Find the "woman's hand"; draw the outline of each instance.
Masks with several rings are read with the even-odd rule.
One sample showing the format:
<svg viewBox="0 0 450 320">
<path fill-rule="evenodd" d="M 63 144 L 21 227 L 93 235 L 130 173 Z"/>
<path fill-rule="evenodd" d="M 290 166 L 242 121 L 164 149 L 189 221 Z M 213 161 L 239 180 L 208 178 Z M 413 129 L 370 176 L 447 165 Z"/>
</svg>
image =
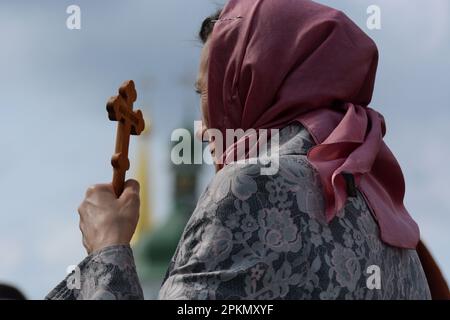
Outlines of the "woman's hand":
<svg viewBox="0 0 450 320">
<path fill-rule="evenodd" d="M 139 217 L 140 198 L 139 197 L 139 183 L 133 179 L 126 182 L 124 191 L 118 200 L 111 184 L 101 184 L 93 186 L 88 189 L 84 200 L 78 209 L 80 217 L 80 229 L 83 235 L 83 244 L 89 254 L 110 246 L 119 245 L 128 245 L 135 231 Z"/>
</svg>

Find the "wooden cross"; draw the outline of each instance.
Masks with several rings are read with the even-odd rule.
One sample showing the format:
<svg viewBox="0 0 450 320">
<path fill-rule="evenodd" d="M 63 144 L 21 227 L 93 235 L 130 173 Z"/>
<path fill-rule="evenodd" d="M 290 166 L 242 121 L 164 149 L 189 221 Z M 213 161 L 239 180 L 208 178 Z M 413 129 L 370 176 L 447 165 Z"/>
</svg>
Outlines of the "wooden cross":
<svg viewBox="0 0 450 320">
<path fill-rule="evenodd" d="M 145 128 L 145 124 L 141 110 L 133 111 L 133 104 L 137 98 L 137 94 L 134 82 L 131 80 L 123 83 L 119 90 L 119 96 L 111 97 L 107 104 L 107 108 L 109 119 L 112 121 L 118 121 L 116 138 L 115 153 L 111 159 L 111 163 L 113 167 L 113 179 L 112 183 L 116 196 L 120 197 L 124 189 L 124 187 L 126 172 L 130 166 L 128 155 L 130 135 L 140 135 Z"/>
</svg>

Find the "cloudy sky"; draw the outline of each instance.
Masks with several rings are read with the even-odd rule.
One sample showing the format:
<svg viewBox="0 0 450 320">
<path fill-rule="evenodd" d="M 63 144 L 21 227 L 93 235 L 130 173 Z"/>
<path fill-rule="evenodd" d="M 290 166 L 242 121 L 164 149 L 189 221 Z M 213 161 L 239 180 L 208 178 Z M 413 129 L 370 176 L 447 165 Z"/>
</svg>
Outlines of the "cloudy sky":
<svg viewBox="0 0 450 320">
<path fill-rule="evenodd" d="M 138 103 L 153 123 L 151 147 L 154 211 L 157 221 L 163 222 L 170 207 L 170 169 L 168 163 L 171 131 L 199 117 L 197 98 L 193 88 L 201 46 L 195 37 L 202 19 L 218 8 L 223 1 L 197 0 L 131 1 L 107 0 L 43 1 L 5 0 L 0 2 L 0 92 L 2 98 L 0 104 L 0 204 L 0 281 L 17 285 L 31 298 L 41 299 L 64 276 L 67 266 L 77 264 L 85 255 L 81 244 L 76 211 L 86 188 L 91 184 L 110 180 L 111 172 L 109 161 L 114 145 L 114 125 L 106 119 L 105 102 L 125 79 L 135 79 L 138 91 Z M 450 3 L 446 0 L 371 0 L 324 0 L 319 2 L 342 9 L 376 40 L 381 53 L 381 58 L 375 96 L 372 106 L 384 114 L 389 128 L 386 140 L 397 156 L 403 168 L 407 184 L 406 205 L 421 227 L 423 237 L 438 257 L 446 275 L 450 278 L 450 256 L 447 251 L 450 241 L 450 170 L 449 166 L 450 150 L 447 140 L 450 136 L 449 82 L 450 66 Z M 382 29 L 370 31 L 366 28 L 367 6 L 377 4 L 382 12 Z M 81 9 L 81 30 L 67 30 L 66 25 L 66 7 L 76 3 Z M 133 142 L 132 153 L 137 148 Z"/>
</svg>

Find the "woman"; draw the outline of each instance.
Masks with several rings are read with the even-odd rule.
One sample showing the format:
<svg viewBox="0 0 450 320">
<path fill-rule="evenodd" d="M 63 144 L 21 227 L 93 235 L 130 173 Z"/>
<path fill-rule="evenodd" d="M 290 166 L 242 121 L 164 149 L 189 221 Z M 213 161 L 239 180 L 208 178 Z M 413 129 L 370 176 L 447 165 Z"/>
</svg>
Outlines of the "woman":
<svg viewBox="0 0 450 320">
<path fill-rule="evenodd" d="M 200 34 L 204 45 L 197 84 L 201 99 L 205 129 L 212 128 L 224 133 L 228 129 L 279 129 L 278 147 L 269 160 L 277 162 L 279 169 L 273 176 L 260 174 L 264 164 L 249 163 L 251 144 L 240 159 L 233 159 L 239 144 L 248 142 L 248 136 L 225 147 L 226 151 L 214 153 L 218 172 L 203 194 L 183 233 L 160 290 L 159 299 L 430 299 L 430 290 L 416 250 L 420 232 L 403 205 L 404 181 L 399 165 L 382 139 L 386 130 L 382 116 L 368 107 L 374 86 L 378 55 L 375 43 L 341 12 L 306 0 L 265 0 L 247 1 L 231 0 L 222 11 L 204 22 Z M 142 299 L 129 242 L 137 222 L 138 208 L 138 185 L 131 180 L 120 199 L 115 199 L 111 185 L 96 186 L 90 189 L 79 211 L 85 247 L 91 255 L 79 265 L 79 269 L 49 294 L 48 299 Z M 222 149 L 212 141 L 211 149 Z M 73 288 L 79 279 L 79 288 Z"/>
</svg>

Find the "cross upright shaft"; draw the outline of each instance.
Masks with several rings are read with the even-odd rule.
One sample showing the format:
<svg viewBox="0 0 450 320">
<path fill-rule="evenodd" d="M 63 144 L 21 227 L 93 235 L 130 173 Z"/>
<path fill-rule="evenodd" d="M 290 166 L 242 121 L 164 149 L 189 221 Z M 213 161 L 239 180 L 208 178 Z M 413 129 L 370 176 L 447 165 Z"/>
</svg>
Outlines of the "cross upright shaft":
<svg viewBox="0 0 450 320">
<path fill-rule="evenodd" d="M 111 163 L 113 167 L 113 180 L 112 182 L 115 193 L 118 197 L 123 193 L 126 172 L 130 166 L 128 156 L 130 135 L 140 135 L 145 128 L 145 124 L 141 110 L 133 111 L 133 104 L 137 98 L 134 82 L 131 80 L 123 83 L 119 90 L 119 95 L 111 98 L 110 99 L 107 104 L 108 115 L 110 120 L 118 122 L 117 129 L 115 150 L 115 154 L 112 156 Z"/>
</svg>

